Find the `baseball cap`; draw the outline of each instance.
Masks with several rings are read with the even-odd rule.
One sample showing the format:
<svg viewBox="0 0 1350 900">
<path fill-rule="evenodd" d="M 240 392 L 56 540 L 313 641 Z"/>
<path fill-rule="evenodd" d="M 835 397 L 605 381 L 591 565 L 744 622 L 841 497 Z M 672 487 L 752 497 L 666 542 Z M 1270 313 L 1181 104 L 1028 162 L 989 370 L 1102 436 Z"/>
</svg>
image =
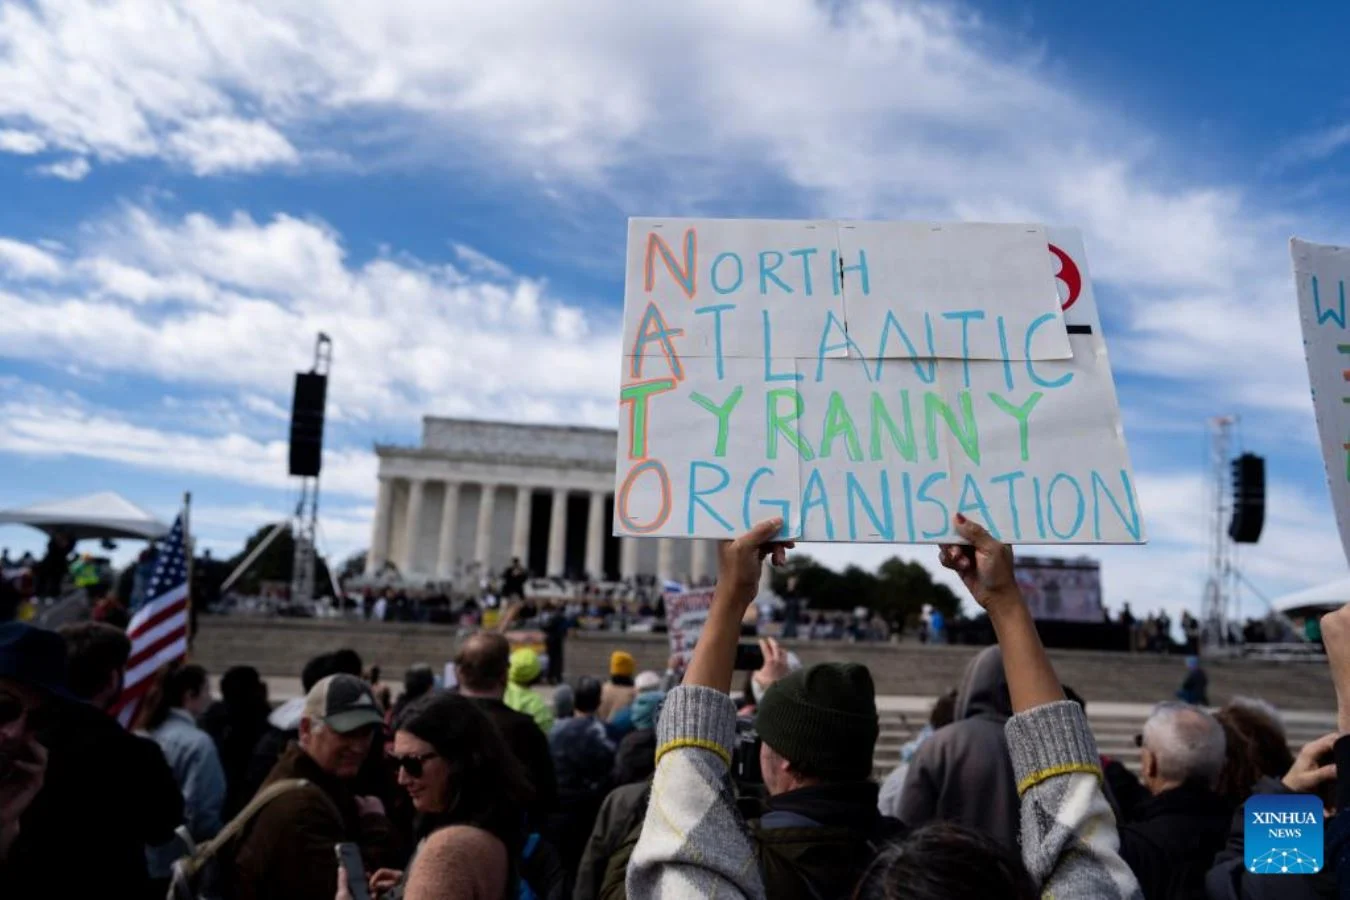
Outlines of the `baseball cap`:
<svg viewBox="0 0 1350 900">
<path fill-rule="evenodd" d="M 64 639 L 57 633 L 18 622 L 0 623 L 0 675 L 42 690 L 51 695 L 65 699 L 75 699 L 66 686 L 67 653 Z"/>
<path fill-rule="evenodd" d="M 347 674 L 335 674 L 321 679 L 310 691 L 306 698 L 303 714 L 307 718 L 320 720 L 335 732 L 345 734 L 367 727 L 383 724 L 384 717 L 368 685 L 360 678 Z"/>
</svg>

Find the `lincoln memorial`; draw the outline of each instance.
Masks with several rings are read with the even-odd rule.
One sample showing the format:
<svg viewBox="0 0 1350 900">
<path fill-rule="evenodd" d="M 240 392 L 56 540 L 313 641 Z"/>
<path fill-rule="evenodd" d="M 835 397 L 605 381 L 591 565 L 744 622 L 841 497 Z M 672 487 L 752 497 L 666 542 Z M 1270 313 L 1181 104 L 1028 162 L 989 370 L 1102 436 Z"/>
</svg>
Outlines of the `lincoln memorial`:
<svg viewBox="0 0 1350 900">
<path fill-rule="evenodd" d="M 405 579 L 450 580 L 475 563 L 498 573 L 517 556 L 532 574 L 601 580 L 647 575 L 693 582 L 713 574 L 715 548 L 707 541 L 619 538 L 612 536 L 617 435 L 613 430 L 584 427 L 511 424 L 425 416 L 420 447 L 377 446 L 380 482 L 366 574 L 376 574 L 392 564 Z"/>
</svg>

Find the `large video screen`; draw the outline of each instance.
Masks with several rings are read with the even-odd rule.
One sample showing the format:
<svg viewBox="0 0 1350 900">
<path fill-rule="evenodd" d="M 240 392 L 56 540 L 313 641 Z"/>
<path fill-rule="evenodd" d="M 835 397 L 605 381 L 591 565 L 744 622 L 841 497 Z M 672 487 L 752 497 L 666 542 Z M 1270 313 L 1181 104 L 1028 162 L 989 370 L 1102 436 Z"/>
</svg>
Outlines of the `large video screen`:
<svg viewBox="0 0 1350 900">
<path fill-rule="evenodd" d="M 1044 619 L 1095 622 L 1102 622 L 1102 597 L 1099 562 L 1085 557 L 1074 559 L 1019 557 L 1016 564 L 1016 577 L 1030 610 L 1035 618 Z"/>
</svg>

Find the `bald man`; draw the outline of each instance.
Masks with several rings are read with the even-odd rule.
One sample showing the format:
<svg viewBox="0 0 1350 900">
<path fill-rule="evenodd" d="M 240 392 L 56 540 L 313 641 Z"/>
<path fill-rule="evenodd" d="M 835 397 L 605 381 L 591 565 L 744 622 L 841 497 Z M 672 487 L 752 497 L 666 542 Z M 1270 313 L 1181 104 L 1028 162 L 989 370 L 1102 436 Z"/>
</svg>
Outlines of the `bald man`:
<svg viewBox="0 0 1350 900">
<path fill-rule="evenodd" d="M 493 721 L 522 765 L 535 793 L 530 813 L 531 829 L 542 828 L 548 816 L 557 806 L 557 790 L 556 777 L 547 739 L 532 718 L 507 707 L 502 698 L 506 690 L 510 660 L 510 644 L 500 633 L 482 631 L 474 634 L 463 642 L 455 659 L 456 674 L 461 694 L 473 700 Z"/>
</svg>

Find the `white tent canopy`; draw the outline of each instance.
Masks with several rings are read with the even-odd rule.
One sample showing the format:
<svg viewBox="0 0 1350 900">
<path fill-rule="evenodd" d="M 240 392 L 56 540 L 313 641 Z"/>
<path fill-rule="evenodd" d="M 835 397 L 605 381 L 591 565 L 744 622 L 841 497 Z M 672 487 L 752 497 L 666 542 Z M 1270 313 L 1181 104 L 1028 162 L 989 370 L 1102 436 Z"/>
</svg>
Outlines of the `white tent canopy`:
<svg viewBox="0 0 1350 900">
<path fill-rule="evenodd" d="M 166 535 L 171 528 L 152 515 L 114 492 L 103 492 L 69 499 L 35 504 L 20 508 L 0 511 L 0 524 L 22 524 L 32 526 L 50 534 L 60 531 L 71 535 L 75 540 L 109 538 L 128 538 L 152 540 Z"/>
<path fill-rule="evenodd" d="M 1350 576 L 1274 599 L 1272 605 L 1275 610 L 1282 612 L 1310 609 L 1335 609 L 1350 601 Z"/>
</svg>

